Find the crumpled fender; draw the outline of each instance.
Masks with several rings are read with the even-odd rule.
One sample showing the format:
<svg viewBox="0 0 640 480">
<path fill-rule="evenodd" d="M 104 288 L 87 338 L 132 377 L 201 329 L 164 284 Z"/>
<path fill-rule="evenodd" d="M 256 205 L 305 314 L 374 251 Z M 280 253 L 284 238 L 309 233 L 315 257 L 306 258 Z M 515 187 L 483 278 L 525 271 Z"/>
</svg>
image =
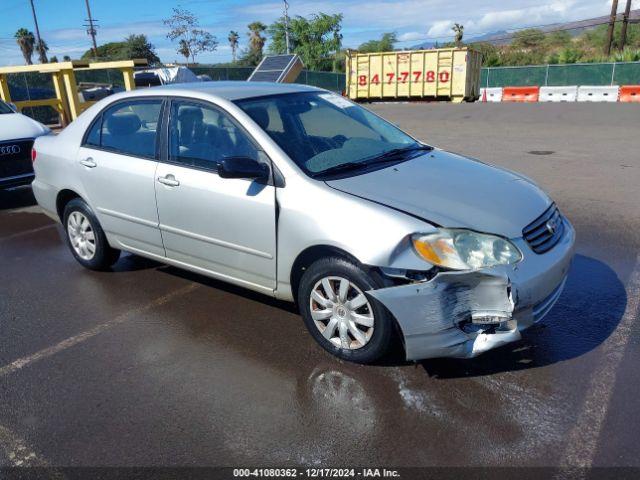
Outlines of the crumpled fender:
<svg viewBox="0 0 640 480">
<path fill-rule="evenodd" d="M 368 291 L 368 295 L 385 306 L 396 318 L 404 336 L 407 360 L 414 360 L 446 356 L 468 358 L 490 349 L 520 339 L 520 333 L 514 322 L 510 322 L 517 299 L 517 291 L 513 291 L 509 276 L 501 269 L 470 272 L 441 272 L 428 282 L 409 284 Z M 478 332 L 465 333 L 458 325 L 462 322 L 483 316 L 503 319 L 508 328 L 489 334 Z"/>
</svg>

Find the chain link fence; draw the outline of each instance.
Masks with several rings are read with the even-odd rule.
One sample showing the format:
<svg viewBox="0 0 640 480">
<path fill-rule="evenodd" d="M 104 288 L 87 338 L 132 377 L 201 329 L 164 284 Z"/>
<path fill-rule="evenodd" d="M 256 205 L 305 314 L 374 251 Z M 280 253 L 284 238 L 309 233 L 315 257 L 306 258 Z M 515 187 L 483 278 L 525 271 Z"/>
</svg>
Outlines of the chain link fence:
<svg viewBox="0 0 640 480">
<path fill-rule="evenodd" d="M 589 63 L 554 65 L 499 67 L 493 67 L 483 68 L 481 74 L 481 85 L 485 87 L 528 86 L 560 86 L 581 85 L 598 86 L 621 85 L 640 85 L 640 62 L 618 62 L 616 63 Z"/>
<path fill-rule="evenodd" d="M 31 73 L 20 73 L 7 76 L 12 101 L 19 101 L 45 99 L 55 97 L 53 82 L 49 74 Z M 315 72 L 303 70 L 296 81 L 300 83 L 320 87 L 340 93 L 345 89 L 345 77 L 344 73 L 322 72 Z M 228 80 L 239 81 L 246 81 L 254 69 L 253 67 L 217 67 L 204 65 L 190 68 L 196 75 L 207 75 L 214 81 Z M 111 85 L 117 89 L 124 88 L 124 82 L 122 74 L 119 70 L 108 70 L 76 70 L 75 75 L 79 86 L 84 83 L 94 83 Z M 58 122 L 58 114 L 50 107 L 28 107 L 23 109 L 23 113 L 45 124 L 54 124 Z"/>
</svg>

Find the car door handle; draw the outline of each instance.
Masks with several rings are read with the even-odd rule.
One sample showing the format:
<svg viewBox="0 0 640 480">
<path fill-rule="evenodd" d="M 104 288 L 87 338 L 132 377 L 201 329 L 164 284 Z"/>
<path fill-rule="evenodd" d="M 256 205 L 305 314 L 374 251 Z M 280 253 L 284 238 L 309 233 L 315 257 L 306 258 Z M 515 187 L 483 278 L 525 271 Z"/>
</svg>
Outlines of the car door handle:
<svg viewBox="0 0 640 480">
<path fill-rule="evenodd" d="M 180 182 L 178 180 L 177 181 L 173 175 L 168 175 L 164 177 L 158 177 L 157 180 L 158 182 L 167 186 L 174 187 L 180 186 Z"/>
<path fill-rule="evenodd" d="M 86 167 L 90 168 L 94 168 L 97 167 L 97 163 L 90 157 L 87 158 L 82 160 L 81 159 L 79 163 Z"/>
</svg>

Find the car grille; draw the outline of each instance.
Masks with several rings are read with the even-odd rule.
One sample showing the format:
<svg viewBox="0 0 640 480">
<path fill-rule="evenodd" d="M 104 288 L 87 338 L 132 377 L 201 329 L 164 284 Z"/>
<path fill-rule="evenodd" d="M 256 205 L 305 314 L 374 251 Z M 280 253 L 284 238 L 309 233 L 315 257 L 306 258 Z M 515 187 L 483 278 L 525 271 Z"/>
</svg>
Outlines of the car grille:
<svg viewBox="0 0 640 480">
<path fill-rule="evenodd" d="M 552 204 L 543 214 L 530 224 L 523 229 L 523 236 L 535 253 L 541 254 L 546 252 L 555 246 L 562 237 L 565 228 L 563 218 L 555 204 Z"/>
<path fill-rule="evenodd" d="M 31 152 L 34 141 L 31 139 L 26 140 L 17 140 L 0 142 L 0 178 L 12 177 L 27 174 L 33 172 L 33 166 L 31 160 Z"/>
</svg>

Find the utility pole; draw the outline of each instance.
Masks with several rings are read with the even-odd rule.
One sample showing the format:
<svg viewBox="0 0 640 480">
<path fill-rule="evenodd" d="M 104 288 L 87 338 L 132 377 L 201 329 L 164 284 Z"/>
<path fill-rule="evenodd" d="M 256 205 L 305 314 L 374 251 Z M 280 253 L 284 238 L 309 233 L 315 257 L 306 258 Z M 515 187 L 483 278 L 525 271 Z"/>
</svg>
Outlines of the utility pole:
<svg viewBox="0 0 640 480">
<path fill-rule="evenodd" d="M 32 11 L 35 26 L 37 46 L 41 59 L 46 59 L 46 52 L 44 48 L 44 44 L 41 39 L 38 22 L 37 23 L 37 18 L 34 5 L 33 0 L 30 0 L 30 3 Z"/>
<path fill-rule="evenodd" d="M 289 20 L 288 11 L 289 5 L 287 1 L 288 0 L 284 0 L 284 18 L 285 30 L 286 52 L 288 54 L 290 54 L 290 48 L 289 27 Z"/>
<path fill-rule="evenodd" d="M 92 17 L 89 2 L 89 0 L 85 0 L 88 16 L 89 18 L 85 20 L 89 23 L 84 25 L 87 27 L 87 34 L 92 37 L 93 49 L 94 57 L 96 58 L 98 57 L 98 53 L 96 40 L 96 36 L 97 32 L 95 22 Z"/>
<path fill-rule="evenodd" d="M 609 23 L 606 42 L 604 52 L 605 56 L 609 56 L 611 52 L 611 47 L 613 40 L 615 24 L 616 19 L 617 15 L 618 4 L 618 0 L 613 0 L 611 13 Z"/>
<path fill-rule="evenodd" d="M 629 20 L 630 13 L 632 0 L 627 0 L 625 11 L 623 17 L 623 21 L 621 30 L 620 41 L 620 50 L 623 50 L 626 42 L 627 27 Z"/>
</svg>

